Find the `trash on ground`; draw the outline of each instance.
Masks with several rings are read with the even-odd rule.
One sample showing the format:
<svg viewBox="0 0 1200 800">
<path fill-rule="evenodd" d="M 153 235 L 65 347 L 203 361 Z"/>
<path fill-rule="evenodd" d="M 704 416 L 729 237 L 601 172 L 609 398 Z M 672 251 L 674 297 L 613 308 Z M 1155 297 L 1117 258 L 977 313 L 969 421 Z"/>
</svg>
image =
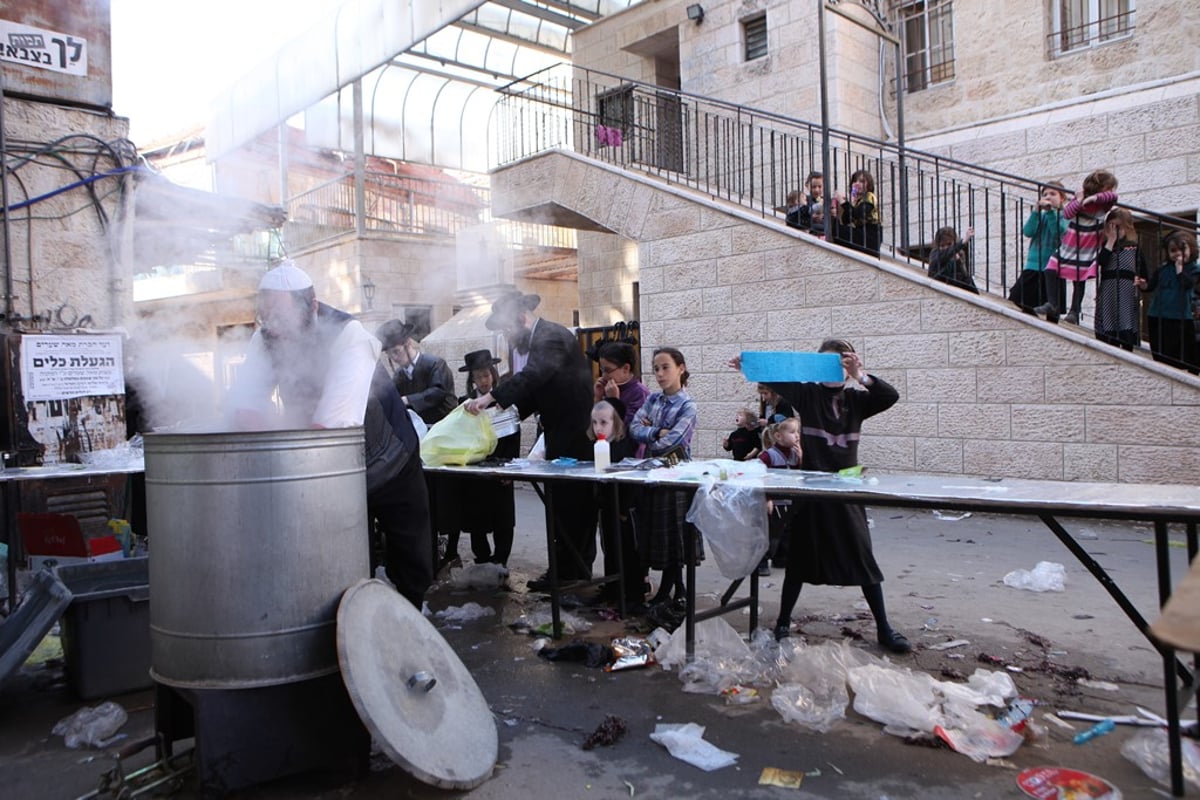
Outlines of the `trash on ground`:
<svg viewBox="0 0 1200 800">
<path fill-rule="evenodd" d="M 665 747 L 676 758 L 706 771 L 712 771 L 736 764 L 739 755 L 723 750 L 702 739 L 706 728 L 695 723 L 676 724 L 668 723 L 658 723 L 649 738 Z"/>
<path fill-rule="evenodd" d="M 759 785 L 775 786 L 783 788 L 799 789 L 805 776 L 804 772 L 791 770 L 787 770 L 771 767 L 764 767 L 758 781 Z"/>
<path fill-rule="evenodd" d="M 1140 768 L 1149 778 L 1166 787 L 1170 788 L 1170 772 L 1169 741 L 1167 731 L 1159 728 L 1139 732 L 1129 738 L 1122 744 L 1121 753 Z M 1184 780 L 1200 790 L 1200 745 L 1187 738 L 1183 738 L 1181 756 Z"/>
<path fill-rule="evenodd" d="M 538 650 L 538 655 L 549 661 L 578 662 L 593 668 L 602 667 L 612 662 L 614 657 L 613 648 L 594 642 L 574 641 L 559 647 L 544 647 Z"/>
<path fill-rule="evenodd" d="M 696 660 L 730 658 L 751 658 L 751 651 L 738 632 L 724 619 L 717 617 L 698 623 L 695 627 L 695 638 L 694 651 Z M 666 669 L 685 666 L 687 662 L 685 631 L 681 629 L 672 634 L 669 639 L 655 650 L 655 659 Z"/>
<path fill-rule="evenodd" d="M 604 666 L 605 671 L 610 672 L 646 666 L 655 663 L 653 649 L 647 640 L 637 637 L 620 637 L 612 641 L 611 648 L 614 658 L 612 662 Z"/>
<path fill-rule="evenodd" d="M 941 651 L 947 650 L 968 645 L 970 644 L 970 640 L 960 639 L 956 639 L 951 641 L 927 646 L 926 649 L 930 650 Z"/>
<path fill-rule="evenodd" d="M 1076 730 L 1075 726 L 1072 725 L 1051 712 L 1045 712 L 1041 715 L 1044 720 L 1053 724 L 1062 729 L 1072 731 Z"/>
<path fill-rule="evenodd" d="M 1077 733 L 1073 738 L 1073 743 L 1077 745 L 1083 744 L 1093 739 L 1108 733 L 1115 729 L 1115 722 L 1111 719 L 1105 719 L 1088 729 Z"/>
<path fill-rule="evenodd" d="M 934 509 L 931 514 L 937 519 L 947 521 L 959 521 L 968 518 L 972 516 L 972 512 L 967 511 L 961 512 L 951 512 Z"/>
<path fill-rule="evenodd" d="M 460 590 L 477 589 L 492 589 L 501 587 L 508 578 L 509 572 L 505 566 L 495 563 L 475 563 L 464 567 L 451 569 L 449 575 L 449 583 L 451 588 Z"/>
<path fill-rule="evenodd" d="M 582 745 L 582 749 L 590 750 L 598 746 L 610 746 L 615 744 L 628 730 L 624 719 L 615 715 L 606 715 L 604 720 L 587 738 Z"/>
<path fill-rule="evenodd" d="M 735 684 L 725 688 L 720 693 L 727 705 L 745 705 L 757 702 L 762 698 L 757 688 L 738 685 Z"/>
<path fill-rule="evenodd" d="M 96 707 L 85 707 L 56 723 L 51 734 L 63 736 L 65 745 L 70 749 L 76 749 L 82 746 L 103 748 L 119 737 L 117 733 L 128 720 L 127 712 L 118 704 L 112 701 L 108 701 Z"/>
<path fill-rule="evenodd" d="M 542 604 L 543 607 L 525 611 L 513 622 L 509 624 L 510 628 L 518 632 L 549 636 L 553 636 L 552 625 L 552 614 L 548 604 Z M 566 635 L 572 635 L 589 631 L 592 627 L 591 623 L 572 613 L 566 612 L 560 614 L 561 634 Z"/>
<path fill-rule="evenodd" d="M 1006 574 L 1003 579 L 1004 584 L 1016 588 L 1035 592 L 1056 591 L 1064 591 L 1066 582 L 1066 573 L 1065 566 L 1059 563 L 1043 561 L 1036 564 L 1033 570 L 1016 569 Z"/>
<path fill-rule="evenodd" d="M 495 610 L 490 607 L 486 607 L 474 602 L 469 602 L 461 606 L 450 606 L 434 613 L 434 617 L 449 622 L 467 622 L 495 615 Z"/>
<path fill-rule="evenodd" d="M 1110 682 L 1093 680 L 1082 678 L 1075 681 L 1079 685 L 1085 687 L 1104 691 L 1115 692 L 1120 690 L 1119 685 Z"/>
<path fill-rule="evenodd" d="M 1042 766 L 1024 770 L 1018 774 L 1016 784 L 1025 794 L 1038 800 L 1056 800 L 1067 797 L 1087 798 L 1089 800 L 1119 800 L 1122 796 L 1119 790 L 1107 781 L 1094 775 L 1076 770 L 1052 766 Z"/>
</svg>

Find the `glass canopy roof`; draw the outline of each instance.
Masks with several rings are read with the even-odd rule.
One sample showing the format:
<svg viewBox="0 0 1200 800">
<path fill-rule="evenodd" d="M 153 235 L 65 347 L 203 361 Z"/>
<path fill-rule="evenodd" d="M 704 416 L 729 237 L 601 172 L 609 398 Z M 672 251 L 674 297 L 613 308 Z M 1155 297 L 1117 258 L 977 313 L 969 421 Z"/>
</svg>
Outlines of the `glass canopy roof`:
<svg viewBox="0 0 1200 800">
<path fill-rule="evenodd" d="M 353 152 L 353 83 L 362 80 L 364 148 L 368 154 L 455 169 L 483 171 L 487 170 L 487 121 L 498 98 L 495 88 L 571 58 L 571 31 L 643 1 L 633 0 L 350 0 L 230 87 L 214 107 L 206 135 L 209 155 L 214 159 L 303 112 L 307 141 L 316 146 Z"/>
</svg>

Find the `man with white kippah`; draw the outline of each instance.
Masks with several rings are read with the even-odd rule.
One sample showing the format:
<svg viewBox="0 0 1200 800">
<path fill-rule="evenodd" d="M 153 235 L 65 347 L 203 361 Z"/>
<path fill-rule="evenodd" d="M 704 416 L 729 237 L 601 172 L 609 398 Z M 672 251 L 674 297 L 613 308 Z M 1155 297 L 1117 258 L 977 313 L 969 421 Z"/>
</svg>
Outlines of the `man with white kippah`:
<svg viewBox="0 0 1200 800">
<path fill-rule="evenodd" d="M 365 434 L 368 513 L 385 536 L 387 574 L 398 590 L 418 608 L 432 579 L 429 508 L 416 432 L 393 382 L 378 361 L 381 343 L 350 315 L 317 301 L 313 281 L 289 259 L 267 272 L 261 280 L 256 301 L 256 329 L 229 395 L 233 426 L 240 430 L 263 430 L 364 427 Z M 272 401 L 277 390 L 280 403 Z"/>
</svg>

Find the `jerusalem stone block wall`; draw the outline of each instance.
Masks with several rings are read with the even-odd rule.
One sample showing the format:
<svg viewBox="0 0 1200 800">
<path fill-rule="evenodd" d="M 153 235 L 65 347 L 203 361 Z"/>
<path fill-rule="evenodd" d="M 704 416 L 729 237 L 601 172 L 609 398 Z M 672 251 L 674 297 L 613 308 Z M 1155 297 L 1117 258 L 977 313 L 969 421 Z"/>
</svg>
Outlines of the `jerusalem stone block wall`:
<svg viewBox="0 0 1200 800">
<path fill-rule="evenodd" d="M 578 30 L 573 35 L 573 64 L 649 83 L 656 82 L 655 54 L 661 49 L 661 36 L 677 37 L 682 91 L 820 123 L 819 45 L 815 4 L 781 0 L 725 0 L 702 3 L 706 15 L 699 25 L 687 19 L 686 8 L 692 0 L 649 0 Z M 882 135 L 878 111 L 880 95 L 877 36 L 832 13 L 826 15 L 830 113 L 831 125 L 874 136 Z M 767 16 L 768 55 L 746 62 L 742 22 L 763 13 Z M 851 8 L 849 14 L 868 20 L 864 12 Z"/>
<path fill-rule="evenodd" d="M 1123 203 L 1162 212 L 1194 214 L 1200 205 L 1200 76 L 1193 76 L 1079 99 L 1008 118 L 998 118 L 968 127 L 923 135 L 912 140 L 913 147 L 1033 179 L 1061 178 L 1071 191 L 1078 191 L 1086 174 L 1098 168 L 1114 171 L 1120 182 L 1118 191 Z"/>
<path fill-rule="evenodd" d="M 1132 87 L 1195 76 L 1197 67 L 1196 44 L 1185 31 L 1200 31 L 1200 4 L 1178 0 L 1139 0 L 1133 13 L 1133 35 L 1051 58 L 1048 38 L 1052 32 L 1051 4 L 1038 0 L 1010 0 L 1004 3 L 954 4 L 954 38 L 955 78 L 950 82 L 905 95 L 905 111 L 912 137 L 1026 112 L 1057 103 L 1073 103 L 1104 95 L 1115 87 Z"/>
<path fill-rule="evenodd" d="M 78 187 L 40 201 L 29 209 L 34 222 L 25 224 L 25 211 L 16 212 L 8 231 L 14 314 L 22 318 L 50 313 L 55 325 L 69 324 L 75 319 L 90 315 L 94 327 L 106 328 L 129 323 L 133 318 L 132 289 L 131 228 L 122 222 L 129 218 L 120 203 L 133 192 L 117 192 L 121 181 L 130 182 L 130 176 L 102 178 L 91 186 L 111 224 L 107 230 L 91 207 L 87 188 Z M 37 147 L 73 134 L 85 134 L 120 148 L 119 142 L 128 136 L 128 121 L 46 103 L 4 98 L 4 126 L 10 144 L 21 142 Z M 65 155 L 82 173 L 78 176 L 61 164 L 50 166 L 46 157 L 19 169 L 19 181 L 9 178 L 9 204 L 52 193 L 89 176 L 92 168 L 104 173 L 117 167 L 110 158 Z M 10 149 L 12 159 L 25 153 Z"/>
<path fill-rule="evenodd" d="M 1144 356 L 1108 348 L 1079 333 L 1030 318 L 997 298 L 972 296 L 932 281 L 910 266 L 862 257 L 683 189 L 563 151 L 555 151 L 504 167 L 493 174 L 494 214 L 519 218 L 524 209 L 558 208 L 587 217 L 638 244 L 644 372 L 649 385 L 648 354 L 660 344 L 682 349 L 692 377 L 689 389 L 701 409 L 694 448 L 699 457 L 721 456 L 720 439 L 731 429 L 734 411 L 755 402 L 754 387 L 725 365 L 732 354 L 751 349 L 813 350 L 824 337 L 835 335 L 852 340 L 871 371 L 897 386 L 902 399 L 893 409 L 867 422 L 861 453 L 863 464 L 878 471 L 1103 481 L 1180 483 L 1193 481 L 1200 468 L 1200 426 L 1191 424 L 1200 405 L 1200 379 L 1156 364 Z"/>
</svg>

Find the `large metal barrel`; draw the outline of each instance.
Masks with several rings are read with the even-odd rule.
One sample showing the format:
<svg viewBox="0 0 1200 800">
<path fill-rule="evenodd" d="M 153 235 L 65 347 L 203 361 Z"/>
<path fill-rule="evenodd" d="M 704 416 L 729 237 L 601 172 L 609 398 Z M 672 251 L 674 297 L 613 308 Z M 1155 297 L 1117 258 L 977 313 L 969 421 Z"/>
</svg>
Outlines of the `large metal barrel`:
<svg viewBox="0 0 1200 800">
<path fill-rule="evenodd" d="M 145 464 L 150 560 L 151 673 L 155 680 L 178 688 L 231 689 L 279 685 L 337 672 L 335 622 L 338 603 L 345 589 L 370 573 L 362 427 L 345 429 L 203 434 L 153 434 L 145 436 Z"/>
</svg>

